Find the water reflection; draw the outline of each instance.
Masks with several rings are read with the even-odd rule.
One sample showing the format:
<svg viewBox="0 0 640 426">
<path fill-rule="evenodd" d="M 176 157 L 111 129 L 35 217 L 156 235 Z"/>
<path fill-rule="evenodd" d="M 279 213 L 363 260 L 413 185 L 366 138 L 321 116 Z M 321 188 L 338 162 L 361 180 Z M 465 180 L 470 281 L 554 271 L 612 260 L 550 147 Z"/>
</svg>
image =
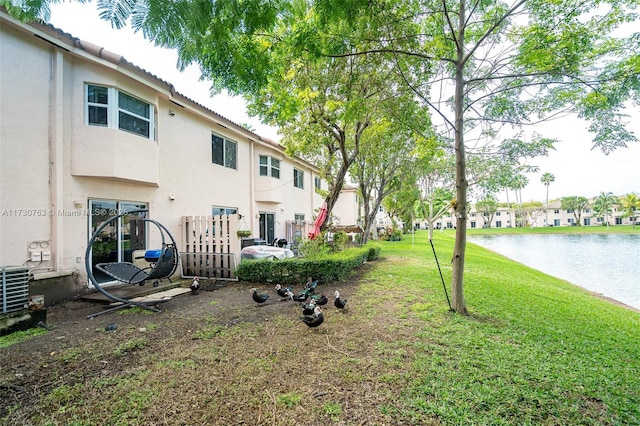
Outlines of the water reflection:
<svg viewBox="0 0 640 426">
<path fill-rule="evenodd" d="M 553 276 L 564 279 L 591 291 L 597 292 L 631 306 L 640 309 L 640 236 L 633 234 L 592 234 L 546 235 L 509 235 L 469 236 L 468 241 L 497 252 L 512 259 Z"/>
</svg>

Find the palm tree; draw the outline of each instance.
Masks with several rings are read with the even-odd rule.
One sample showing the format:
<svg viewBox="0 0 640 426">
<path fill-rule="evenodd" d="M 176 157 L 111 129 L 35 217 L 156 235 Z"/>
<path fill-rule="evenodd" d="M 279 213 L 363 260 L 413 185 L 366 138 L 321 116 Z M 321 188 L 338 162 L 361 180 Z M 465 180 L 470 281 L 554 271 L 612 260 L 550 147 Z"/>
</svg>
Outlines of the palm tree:
<svg viewBox="0 0 640 426">
<path fill-rule="evenodd" d="M 555 181 L 555 177 L 553 174 L 546 172 L 548 173 L 544 173 L 541 177 L 541 181 L 546 187 L 546 197 L 545 218 L 545 225 L 549 226 L 548 225 L 548 214 L 549 192 L 549 184 Z"/>
<path fill-rule="evenodd" d="M 516 226 L 518 226 L 518 216 L 521 222 L 523 220 L 522 197 L 521 190 L 528 185 L 528 178 L 522 174 L 517 174 L 511 182 L 511 189 L 515 190 L 516 198 L 516 202 L 518 205 L 518 212 L 516 215 Z M 524 223 L 520 223 L 520 226 L 524 226 Z"/>
<path fill-rule="evenodd" d="M 614 205 L 616 200 L 611 192 L 602 192 L 595 200 L 593 205 L 593 209 L 596 213 L 598 217 L 604 218 L 606 222 L 607 228 L 609 228 L 609 215 L 611 214 L 613 205 Z"/>
<path fill-rule="evenodd" d="M 633 193 L 629 193 L 625 195 L 620 197 L 619 197 L 618 201 L 620 205 L 624 212 L 624 217 L 630 217 L 632 222 L 632 227 L 635 228 L 636 217 L 636 213 L 637 209 L 640 209 L 640 199 L 637 194 Z"/>
</svg>

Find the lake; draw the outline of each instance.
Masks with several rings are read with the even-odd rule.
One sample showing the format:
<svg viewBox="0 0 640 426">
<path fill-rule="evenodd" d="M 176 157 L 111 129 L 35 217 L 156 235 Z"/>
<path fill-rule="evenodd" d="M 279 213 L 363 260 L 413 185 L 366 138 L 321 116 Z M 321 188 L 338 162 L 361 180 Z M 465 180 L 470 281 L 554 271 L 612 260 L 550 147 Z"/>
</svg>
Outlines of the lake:
<svg viewBox="0 0 640 426">
<path fill-rule="evenodd" d="M 563 279 L 591 291 L 599 293 L 640 310 L 640 235 L 634 234 L 545 234 L 543 235 L 502 235 L 468 236 L 468 241 L 501 254 L 509 258 L 553 276 Z"/>
</svg>

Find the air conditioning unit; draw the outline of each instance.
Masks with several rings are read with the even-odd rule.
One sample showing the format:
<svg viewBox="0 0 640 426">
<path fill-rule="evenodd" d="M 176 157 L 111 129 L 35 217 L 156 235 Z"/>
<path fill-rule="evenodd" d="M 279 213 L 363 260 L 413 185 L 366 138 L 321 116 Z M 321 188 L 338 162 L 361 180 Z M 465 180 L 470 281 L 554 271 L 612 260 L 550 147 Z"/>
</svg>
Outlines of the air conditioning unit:
<svg viewBox="0 0 640 426">
<path fill-rule="evenodd" d="M 28 293 L 29 267 L 8 266 L 6 267 L 0 267 L 1 278 L 0 301 L 0 312 L 2 314 L 24 310 L 28 307 Z"/>
</svg>

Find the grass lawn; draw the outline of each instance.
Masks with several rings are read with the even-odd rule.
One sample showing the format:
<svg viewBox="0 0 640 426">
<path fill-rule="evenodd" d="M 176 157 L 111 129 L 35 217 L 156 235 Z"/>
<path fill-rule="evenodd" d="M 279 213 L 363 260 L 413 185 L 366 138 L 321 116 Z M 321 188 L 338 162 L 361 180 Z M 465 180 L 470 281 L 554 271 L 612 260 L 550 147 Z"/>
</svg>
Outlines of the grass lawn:
<svg viewBox="0 0 640 426">
<path fill-rule="evenodd" d="M 465 281 L 465 296 L 471 315 L 467 317 L 446 314 L 447 302 L 425 231 L 418 231 L 412 246 L 410 236 L 399 243 L 386 243 L 382 252 L 394 261 L 390 269 L 378 268 L 374 273 L 385 286 L 391 276 L 396 285 L 405 289 L 410 312 L 425 322 L 415 343 L 419 349 L 412 363 L 414 374 L 407 386 L 407 410 L 432 415 L 445 424 L 595 424 L 640 425 L 640 313 L 616 306 L 570 284 L 519 264 L 472 244 L 467 245 Z M 434 243 L 449 292 L 454 232 L 435 233 Z"/>
<path fill-rule="evenodd" d="M 396 242 L 382 242 L 381 259 L 368 263 L 356 284 L 336 283 L 350 298 L 345 313 L 327 306 L 325 322 L 316 329 L 308 329 L 297 320 L 298 308 L 286 301 L 258 307 L 251 300 L 247 287 L 206 292 L 197 297 L 181 296 L 186 304 L 178 310 L 143 316 L 139 311 L 103 319 L 118 322 L 118 333 L 88 331 L 87 338 L 70 344 L 71 332 L 58 341 L 54 330 L 49 343 L 56 346 L 28 351 L 29 357 L 8 357 L 11 347 L 0 348 L 0 366 L 12 359 L 11 369 L 0 369 L 0 384 L 6 389 L 25 388 L 24 377 L 31 377 L 27 403 L 17 398 L 0 418 L 2 424 L 146 425 L 150 424 L 357 425 L 640 425 L 640 313 L 605 301 L 580 288 L 514 262 L 473 244 L 467 245 L 465 293 L 469 317 L 450 312 L 440 275 L 425 230 Z M 454 231 L 434 235 L 434 243 L 449 294 Z M 234 290 L 243 296 L 233 306 L 219 297 Z M 24 350 L 24 342 L 15 344 L 16 351 Z M 139 323 L 124 324 L 126 318 Z"/>
</svg>

